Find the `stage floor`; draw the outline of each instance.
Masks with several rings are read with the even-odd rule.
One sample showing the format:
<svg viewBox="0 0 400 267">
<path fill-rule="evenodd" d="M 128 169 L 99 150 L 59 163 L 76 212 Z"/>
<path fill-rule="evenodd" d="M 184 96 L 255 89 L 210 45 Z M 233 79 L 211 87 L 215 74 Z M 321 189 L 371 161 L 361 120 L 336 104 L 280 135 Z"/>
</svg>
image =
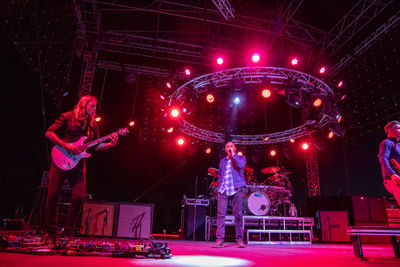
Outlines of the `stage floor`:
<svg viewBox="0 0 400 267">
<path fill-rule="evenodd" d="M 89 267 L 116 266 L 120 267 L 131 266 L 150 266 L 154 267 L 159 266 L 299 266 L 303 267 L 318 266 L 333 266 L 337 267 L 354 266 L 400 266 L 400 259 L 394 257 L 391 244 L 369 244 L 363 245 L 365 260 L 361 260 L 354 258 L 353 249 L 351 244 L 323 244 L 301 245 L 248 245 L 244 248 L 237 248 L 234 243 L 226 243 L 224 248 L 216 249 L 211 247 L 214 242 L 175 240 L 167 240 L 173 256 L 171 259 L 147 259 L 117 258 L 94 256 L 61 256 L 55 255 L 51 256 L 22 254 L 16 253 L 0 253 L 0 266 L 8 266 L 75 267 L 82 266 Z"/>
</svg>

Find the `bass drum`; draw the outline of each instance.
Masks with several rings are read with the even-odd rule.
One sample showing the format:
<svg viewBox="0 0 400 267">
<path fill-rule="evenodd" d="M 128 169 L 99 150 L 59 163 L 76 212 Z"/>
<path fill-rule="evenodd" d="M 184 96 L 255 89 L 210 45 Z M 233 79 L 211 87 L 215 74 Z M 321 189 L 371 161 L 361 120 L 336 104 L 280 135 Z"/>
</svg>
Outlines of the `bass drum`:
<svg viewBox="0 0 400 267">
<path fill-rule="evenodd" d="M 263 192 L 261 191 L 255 191 L 257 192 L 253 192 L 245 197 L 244 202 L 244 213 L 248 215 L 254 215 L 263 216 L 267 214 L 269 212 L 271 204 L 269 197 Z"/>
</svg>

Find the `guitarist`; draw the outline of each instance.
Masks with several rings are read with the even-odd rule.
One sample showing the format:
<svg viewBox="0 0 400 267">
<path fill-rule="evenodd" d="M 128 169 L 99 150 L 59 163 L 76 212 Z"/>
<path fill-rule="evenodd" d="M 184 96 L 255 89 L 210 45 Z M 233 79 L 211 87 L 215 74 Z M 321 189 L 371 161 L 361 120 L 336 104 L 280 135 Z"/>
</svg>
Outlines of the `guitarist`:
<svg viewBox="0 0 400 267">
<path fill-rule="evenodd" d="M 400 136 L 400 121 L 389 121 L 384 128 L 388 136 L 388 138 L 382 141 L 379 146 L 379 152 L 378 157 L 381 165 L 383 178 L 384 180 L 384 185 L 387 190 L 388 191 L 393 194 L 398 204 L 400 204 L 400 181 L 399 170 L 396 170 L 396 166 L 389 162 L 394 159 L 396 161 L 395 164 L 400 162 L 400 146 L 399 142 Z"/>
<path fill-rule="evenodd" d="M 81 160 L 73 169 L 66 171 L 59 169 L 52 160 L 50 167 L 49 176 L 48 193 L 45 214 L 45 226 L 50 238 L 55 238 L 57 230 L 57 203 L 65 177 L 69 181 L 72 191 L 72 195 L 71 204 L 68 211 L 64 228 L 65 234 L 72 234 L 75 229 L 76 221 L 82 206 L 85 199 L 85 179 L 86 175 L 85 160 Z M 80 147 L 71 144 L 79 139 L 83 136 L 87 136 L 89 141 L 96 139 L 99 135 L 98 127 L 95 121 L 95 116 L 97 100 L 94 96 L 87 95 L 80 98 L 79 102 L 72 110 L 62 114 L 48 129 L 45 136 L 53 143 L 63 148 L 70 153 L 75 154 L 79 154 L 82 152 Z M 116 145 L 118 137 L 115 133 L 111 137 L 110 143 L 101 143 L 95 147 L 96 151 L 110 148 Z"/>
</svg>

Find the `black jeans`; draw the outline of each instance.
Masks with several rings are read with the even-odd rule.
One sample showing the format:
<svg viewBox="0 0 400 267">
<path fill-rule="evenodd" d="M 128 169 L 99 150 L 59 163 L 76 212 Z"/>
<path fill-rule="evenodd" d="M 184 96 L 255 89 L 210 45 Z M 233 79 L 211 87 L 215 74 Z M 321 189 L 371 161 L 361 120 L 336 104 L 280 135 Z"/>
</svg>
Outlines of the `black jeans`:
<svg viewBox="0 0 400 267">
<path fill-rule="evenodd" d="M 85 199 L 85 184 L 86 172 L 84 159 L 72 170 L 66 171 L 60 169 L 52 162 L 50 166 L 49 177 L 48 191 L 45 214 L 45 227 L 48 232 L 55 232 L 57 229 L 57 205 L 63 183 L 65 179 L 68 179 L 72 192 L 71 204 L 68 210 L 64 228 L 68 232 L 72 232 L 76 225 L 76 221 Z"/>
</svg>

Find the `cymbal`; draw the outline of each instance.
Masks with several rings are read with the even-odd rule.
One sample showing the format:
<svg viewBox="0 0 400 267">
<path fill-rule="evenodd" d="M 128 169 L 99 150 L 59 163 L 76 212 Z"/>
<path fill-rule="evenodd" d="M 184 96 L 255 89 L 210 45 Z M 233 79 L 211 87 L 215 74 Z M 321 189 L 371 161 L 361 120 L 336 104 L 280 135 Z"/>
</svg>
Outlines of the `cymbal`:
<svg viewBox="0 0 400 267">
<path fill-rule="evenodd" d="M 210 176 L 218 178 L 218 169 L 210 167 L 209 169 L 208 167 L 208 173 Z"/>
<path fill-rule="evenodd" d="M 273 167 L 267 167 L 262 169 L 261 172 L 264 174 L 269 174 L 276 173 L 280 171 L 280 167 L 276 166 L 271 166 Z"/>
</svg>

